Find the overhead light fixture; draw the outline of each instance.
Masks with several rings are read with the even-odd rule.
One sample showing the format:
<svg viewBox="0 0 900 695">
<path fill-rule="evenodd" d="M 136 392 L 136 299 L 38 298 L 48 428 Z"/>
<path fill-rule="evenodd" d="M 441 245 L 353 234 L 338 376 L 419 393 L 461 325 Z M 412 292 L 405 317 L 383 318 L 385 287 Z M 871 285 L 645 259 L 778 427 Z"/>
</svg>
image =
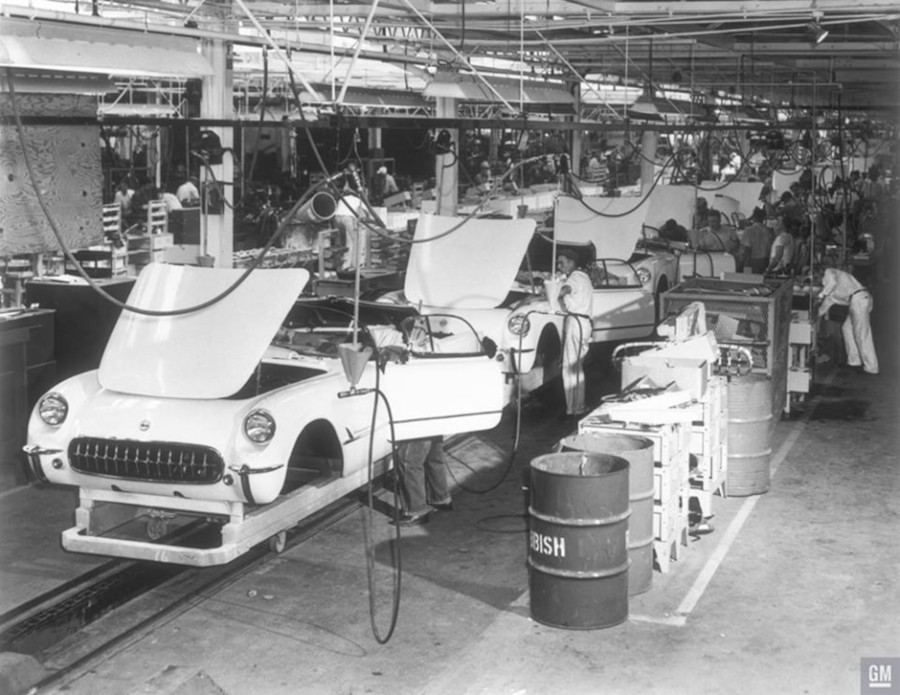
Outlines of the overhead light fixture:
<svg viewBox="0 0 900 695">
<path fill-rule="evenodd" d="M 813 34 L 815 44 L 821 44 L 829 34 L 829 31 L 823 28 L 821 24 L 816 20 L 810 22 L 807 26 L 808 30 Z"/>
</svg>

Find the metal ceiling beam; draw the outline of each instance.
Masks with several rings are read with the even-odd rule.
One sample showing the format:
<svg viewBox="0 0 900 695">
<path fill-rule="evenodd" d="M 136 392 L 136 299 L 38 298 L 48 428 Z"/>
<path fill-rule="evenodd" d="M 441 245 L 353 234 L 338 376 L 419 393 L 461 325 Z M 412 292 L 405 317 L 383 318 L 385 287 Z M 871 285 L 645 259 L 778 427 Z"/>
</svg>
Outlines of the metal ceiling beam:
<svg viewBox="0 0 900 695">
<path fill-rule="evenodd" d="M 834 71 L 836 81 L 846 83 L 892 83 L 895 85 L 900 85 L 900 69 L 894 68 L 889 69 L 839 70 Z"/>
<path fill-rule="evenodd" d="M 664 16 L 693 15 L 701 16 L 705 14 L 720 13 L 725 10 L 750 17 L 770 17 L 791 12 L 823 13 L 828 12 L 856 12 L 860 13 L 886 11 L 894 13 L 897 9 L 897 0 L 739 0 L 724 2 L 720 0 L 693 0 L 687 3 L 680 0 L 673 0 L 666 2 L 658 2 L 654 0 L 629 1 L 615 2 L 613 13 L 632 16 L 660 15 Z"/>
<path fill-rule="evenodd" d="M 823 57 L 815 59 L 806 58 L 793 60 L 792 64 L 799 69 L 852 69 L 856 68 L 875 69 L 900 69 L 900 59 L 887 59 L 880 57 L 834 58 Z"/>
<path fill-rule="evenodd" d="M 827 40 L 813 48 L 809 42 L 799 41 L 765 42 L 735 42 L 732 47 L 735 52 L 759 55 L 782 55 L 801 54 L 806 56 L 818 54 L 851 54 L 855 55 L 875 53 L 898 56 L 897 42 L 863 40 L 846 42 Z"/>
</svg>

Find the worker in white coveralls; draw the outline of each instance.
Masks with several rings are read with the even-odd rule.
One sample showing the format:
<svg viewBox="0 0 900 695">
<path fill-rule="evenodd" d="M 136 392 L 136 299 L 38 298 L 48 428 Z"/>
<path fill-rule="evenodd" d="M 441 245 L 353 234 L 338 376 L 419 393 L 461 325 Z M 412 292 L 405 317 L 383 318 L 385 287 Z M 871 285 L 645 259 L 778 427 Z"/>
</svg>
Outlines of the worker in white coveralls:
<svg viewBox="0 0 900 695">
<path fill-rule="evenodd" d="M 567 416 L 578 415 L 586 411 L 583 361 L 589 347 L 592 331 L 591 317 L 592 313 L 593 289 L 589 275 L 583 270 L 577 268 L 579 258 L 573 249 L 563 249 L 558 252 L 557 269 L 565 276 L 558 297 L 560 307 L 565 313 L 563 329 L 563 354 L 562 377 L 566 400 Z"/>
<path fill-rule="evenodd" d="M 871 293 L 850 273 L 832 268 L 826 268 L 823 277 L 823 287 L 817 296 L 821 301 L 818 311 L 819 318 L 824 317 L 831 306 L 837 304 L 849 307 L 848 315 L 841 327 L 847 358 L 847 366 L 861 367 L 864 372 L 870 374 L 878 374 L 879 366 L 871 331 L 870 315 L 873 308 L 873 299 Z"/>
</svg>

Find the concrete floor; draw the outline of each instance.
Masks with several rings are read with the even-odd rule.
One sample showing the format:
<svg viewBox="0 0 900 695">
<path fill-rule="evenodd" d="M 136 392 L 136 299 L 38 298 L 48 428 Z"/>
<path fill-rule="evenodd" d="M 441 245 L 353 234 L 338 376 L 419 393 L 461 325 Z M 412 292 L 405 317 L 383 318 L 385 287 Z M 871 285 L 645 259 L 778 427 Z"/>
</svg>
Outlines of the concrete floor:
<svg viewBox="0 0 900 695">
<path fill-rule="evenodd" d="M 813 400 L 776 426 L 770 492 L 756 497 L 714 499 L 713 533 L 693 540 L 667 575 L 655 571 L 651 591 L 629 599 L 629 621 L 605 630 L 572 631 L 543 626 L 530 619 L 521 473 L 532 456 L 542 453 L 571 428 L 535 403 L 524 409 L 522 440 L 514 468 L 500 486 L 485 495 L 455 489 L 456 511 L 436 514 L 429 525 L 403 531 L 402 601 L 395 632 L 385 646 L 374 639 L 370 622 L 361 513 L 346 519 L 224 589 L 204 599 L 53 692 L 90 695 L 133 693 L 214 694 L 453 694 L 516 695 L 622 693 L 861 693 L 860 659 L 867 657 L 900 657 L 900 575 L 898 441 L 897 361 L 894 349 L 895 303 L 883 296 L 874 321 L 883 366 L 880 377 L 863 376 L 844 368 L 821 371 Z M 11 582 L 25 581 L 66 571 L 66 556 L 45 542 L 39 559 L 16 561 L 14 522 L 40 501 L 26 498 L 70 493 L 26 488 L 0 497 L 3 600 L 8 603 Z M 499 428 L 451 445 L 450 470 L 468 488 L 488 488 L 502 469 L 512 441 L 514 418 L 509 415 Z M 391 599 L 388 542 L 394 529 L 375 515 L 377 556 L 375 622 L 382 636 L 389 630 Z M 614 375 L 599 363 L 590 396 L 593 401 L 609 390 Z M 62 518 L 46 537 L 54 538 L 71 520 Z"/>
</svg>

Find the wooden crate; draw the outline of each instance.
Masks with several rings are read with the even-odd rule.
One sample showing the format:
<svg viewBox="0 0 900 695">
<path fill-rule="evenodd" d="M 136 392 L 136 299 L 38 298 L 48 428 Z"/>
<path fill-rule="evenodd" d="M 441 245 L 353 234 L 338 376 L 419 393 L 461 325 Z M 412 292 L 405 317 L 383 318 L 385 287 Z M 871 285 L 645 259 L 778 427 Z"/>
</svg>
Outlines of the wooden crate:
<svg viewBox="0 0 900 695">
<path fill-rule="evenodd" d="M 155 262 L 165 262 L 166 249 L 174 245 L 174 235 L 170 233 L 161 233 L 159 234 L 145 235 L 129 237 L 128 242 L 128 264 L 138 271 L 147 264 Z"/>
<path fill-rule="evenodd" d="M 706 395 L 692 407 L 695 417 L 691 427 L 691 432 L 689 452 L 695 465 L 691 467 L 689 497 L 697 500 L 703 517 L 712 516 L 712 497 L 716 492 L 725 497 L 725 482 L 727 471 L 727 378 L 723 376 L 715 376 L 710 379 Z"/>
</svg>

